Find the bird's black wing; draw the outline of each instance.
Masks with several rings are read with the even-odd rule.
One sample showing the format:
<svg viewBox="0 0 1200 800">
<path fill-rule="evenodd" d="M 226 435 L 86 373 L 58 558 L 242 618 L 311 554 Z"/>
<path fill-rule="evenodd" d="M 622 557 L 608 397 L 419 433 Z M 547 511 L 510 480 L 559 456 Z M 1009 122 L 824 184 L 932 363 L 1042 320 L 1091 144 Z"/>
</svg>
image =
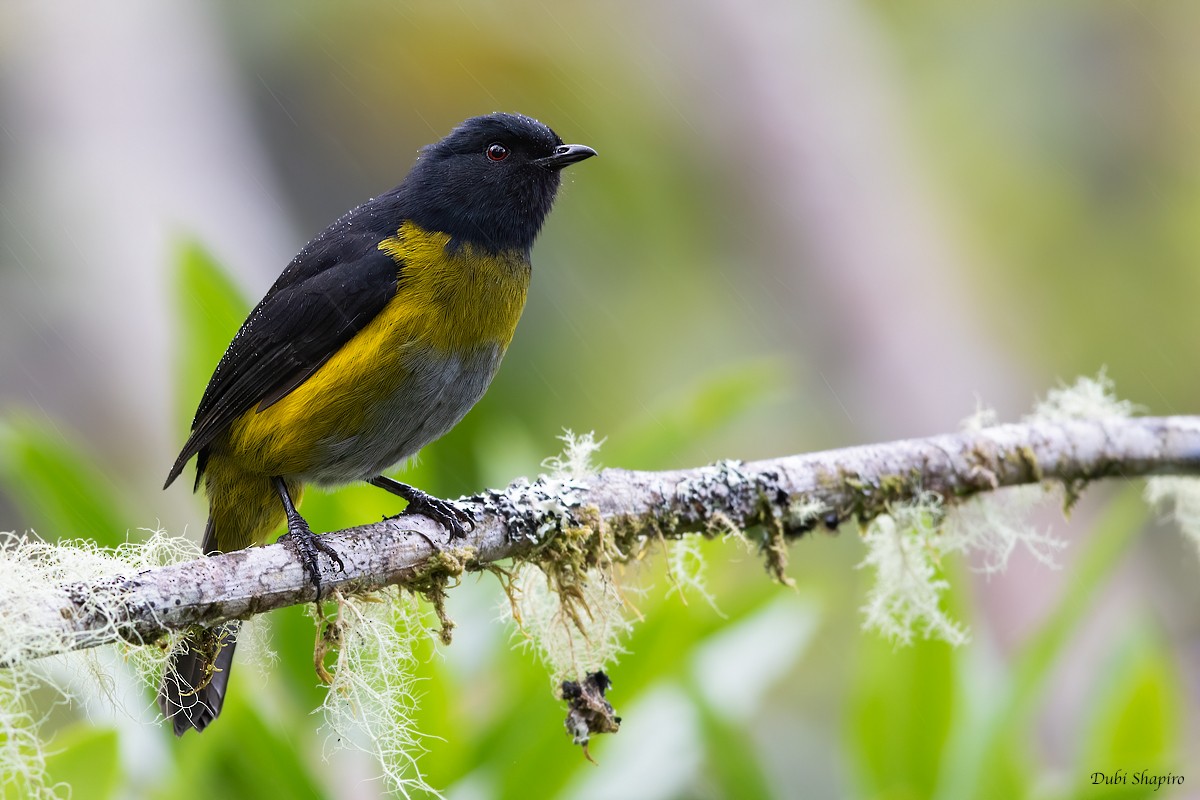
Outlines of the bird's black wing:
<svg viewBox="0 0 1200 800">
<path fill-rule="evenodd" d="M 197 486 L 204 469 L 204 449 L 239 416 L 257 404 L 259 411 L 278 401 L 302 383 L 382 310 L 395 293 L 399 282 L 399 265 L 387 254 L 378 250 L 379 235 L 364 231 L 350 233 L 345 226 L 334 225 L 296 257 L 249 316 L 223 355 L 200 401 L 190 436 L 165 481 L 169 487 L 193 455 L 201 454 L 197 472 Z"/>
</svg>

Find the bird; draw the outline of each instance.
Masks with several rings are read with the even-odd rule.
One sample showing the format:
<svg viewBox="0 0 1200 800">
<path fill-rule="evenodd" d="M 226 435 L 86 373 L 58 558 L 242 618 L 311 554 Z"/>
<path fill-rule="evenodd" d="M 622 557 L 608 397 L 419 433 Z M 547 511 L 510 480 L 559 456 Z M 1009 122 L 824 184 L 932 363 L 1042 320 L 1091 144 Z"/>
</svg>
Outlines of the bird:
<svg viewBox="0 0 1200 800">
<path fill-rule="evenodd" d="M 295 551 L 320 597 L 319 555 L 325 555 L 336 569 L 345 568 L 335 552 L 314 533 L 297 509 L 306 483 L 326 487 L 364 481 L 408 500 L 404 512 L 429 515 L 455 536 L 464 535 L 472 517 L 456 505 L 382 475 L 452 429 L 487 390 L 511 341 L 524 306 L 531 275 L 531 249 L 558 193 L 563 168 L 597 155 L 588 145 L 567 144 L 547 125 L 522 114 L 494 113 L 467 119 L 440 140 L 421 149 L 407 176 L 394 188 L 350 210 L 310 241 L 289 263 L 240 328 L 217 365 L 199 403 L 189 435 L 163 486 L 168 488 L 194 456 L 197 461 L 195 491 L 203 484 L 210 509 L 201 548 L 207 556 L 261 544 L 286 522 L 287 532 L 279 539 Z M 172 648 L 157 699 L 176 735 L 203 730 L 222 712 L 239 622 L 211 628 L 193 628 Z"/>
</svg>

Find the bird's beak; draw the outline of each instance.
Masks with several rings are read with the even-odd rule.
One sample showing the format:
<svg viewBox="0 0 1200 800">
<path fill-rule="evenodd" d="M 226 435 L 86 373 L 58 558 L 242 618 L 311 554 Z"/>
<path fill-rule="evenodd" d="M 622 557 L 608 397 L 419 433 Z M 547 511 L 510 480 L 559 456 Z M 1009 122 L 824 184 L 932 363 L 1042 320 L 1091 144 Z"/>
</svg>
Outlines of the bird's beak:
<svg viewBox="0 0 1200 800">
<path fill-rule="evenodd" d="M 559 169 L 597 155 L 596 151 L 588 146 L 576 144 L 567 144 L 556 147 L 553 155 L 535 160 L 531 163 L 550 169 Z"/>
</svg>

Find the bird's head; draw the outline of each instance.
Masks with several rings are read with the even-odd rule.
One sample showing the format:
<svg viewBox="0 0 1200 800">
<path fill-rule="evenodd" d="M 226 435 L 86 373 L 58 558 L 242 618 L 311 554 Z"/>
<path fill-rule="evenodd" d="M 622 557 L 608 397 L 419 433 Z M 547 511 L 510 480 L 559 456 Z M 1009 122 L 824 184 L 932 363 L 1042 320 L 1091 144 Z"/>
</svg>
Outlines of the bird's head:
<svg viewBox="0 0 1200 800">
<path fill-rule="evenodd" d="M 404 197 L 404 215 L 425 229 L 449 233 L 454 241 L 478 246 L 492 251 L 530 248 L 549 211 L 559 186 L 561 168 L 597 154 L 589 146 L 565 144 L 550 128 L 534 119 L 518 114 L 495 113 L 466 120 L 440 141 L 423 148 L 409 176 L 399 189 Z"/>
</svg>

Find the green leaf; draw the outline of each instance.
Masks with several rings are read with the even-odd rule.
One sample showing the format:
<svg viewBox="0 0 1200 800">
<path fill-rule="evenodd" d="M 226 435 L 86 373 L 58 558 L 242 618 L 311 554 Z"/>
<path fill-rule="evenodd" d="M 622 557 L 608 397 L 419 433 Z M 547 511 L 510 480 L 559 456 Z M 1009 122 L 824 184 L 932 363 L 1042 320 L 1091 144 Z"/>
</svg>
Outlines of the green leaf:
<svg viewBox="0 0 1200 800">
<path fill-rule="evenodd" d="M 1090 776 L 1097 771 L 1124 778 L 1125 782 L 1090 786 L 1078 796 L 1129 797 L 1152 797 L 1159 789 L 1152 783 L 1147 786 L 1146 777 L 1171 773 L 1170 767 L 1176 759 L 1180 733 L 1180 712 L 1185 700 L 1168 652 L 1161 641 L 1148 633 L 1150 624 L 1137 626 L 1112 659 L 1100 672 L 1097 690 L 1090 695 L 1094 700 L 1093 712 L 1075 774 Z"/>
<path fill-rule="evenodd" d="M 104 546 L 112 546 L 126 542 L 129 518 L 122 510 L 118 501 L 121 492 L 100 466 L 57 426 L 24 415 L 0 421 L 0 484 L 34 529 L 47 541 L 70 538 L 89 538 Z"/>
<path fill-rule="evenodd" d="M 851 750 L 860 767 L 856 771 L 863 795 L 880 798 L 923 798 L 932 796 L 938 783 L 955 703 L 956 660 L 953 648 L 946 642 L 923 640 L 906 647 L 895 647 L 878 637 L 864 637 L 860 671 L 853 684 L 850 716 Z"/>
<path fill-rule="evenodd" d="M 771 601 L 735 623 L 730 624 L 678 652 L 690 655 L 690 679 L 684 682 L 698 719 L 707 778 L 720 787 L 720 796 L 747 798 L 767 798 L 775 795 L 761 754 L 769 734 L 758 712 L 787 690 L 782 684 L 805 658 L 823 617 L 818 599 L 806 590 L 802 593 L 778 593 Z"/>
<path fill-rule="evenodd" d="M 118 781 L 120 760 L 118 749 L 118 736 L 115 730 L 97 727 L 86 723 L 77 723 L 60 732 L 47 749 L 51 753 L 46 760 L 48 784 L 69 786 L 71 800 L 104 800 L 114 796 Z"/>
<path fill-rule="evenodd" d="M 749 731 L 738 725 L 733 724 L 714 711 L 699 691 L 690 691 L 689 695 L 698 713 L 700 732 L 705 749 L 704 763 L 714 788 L 719 789 L 718 796 L 739 798 L 745 800 L 767 799 L 775 796 L 762 760 L 754 748 L 754 742 Z"/>
<path fill-rule="evenodd" d="M 1084 550 L 1071 569 L 1073 577 L 1060 603 L 1048 620 L 1023 650 L 1014 670 L 1015 683 L 1013 701 L 1010 705 L 1014 714 L 1025 711 L 1035 703 L 1049 673 L 1091 607 L 1094 598 L 1124 558 L 1127 549 L 1142 529 L 1147 513 L 1139 487 L 1127 487 L 1122 490 L 1099 516 L 1092 532 L 1084 542 Z"/>
</svg>

